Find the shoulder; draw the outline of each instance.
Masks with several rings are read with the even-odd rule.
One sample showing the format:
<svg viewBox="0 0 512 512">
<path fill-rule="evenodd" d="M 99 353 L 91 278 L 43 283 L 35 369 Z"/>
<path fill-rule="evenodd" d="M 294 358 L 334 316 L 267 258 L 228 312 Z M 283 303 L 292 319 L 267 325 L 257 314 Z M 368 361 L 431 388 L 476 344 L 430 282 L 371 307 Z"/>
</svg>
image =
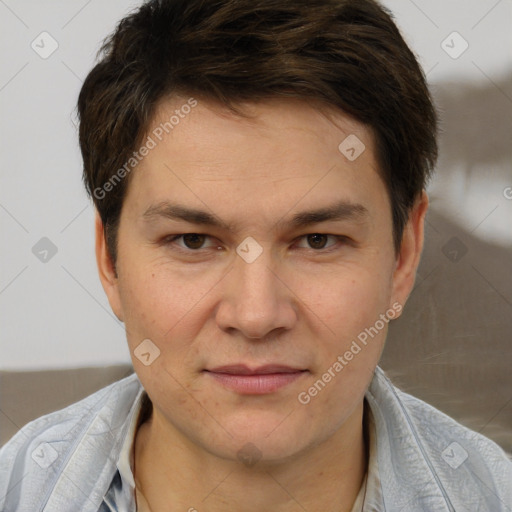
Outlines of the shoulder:
<svg viewBox="0 0 512 512">
<path fill-rule="evenodd" d="M 504 504 L 512 504 L 512 459 L 495 442 L 463 425 L 425 402 L 396 388 L 381 369 L 377 368 L 367 395 L 378 427 L 377 434 L 381 447 L 379 464 L 394 468 L 391 476 L 383 478 L 391 485 L 402 479 L 417 483 L 425 494 L 439 495 L 439 502 L 446 506 L 438 510 L 450 510 L 450 505 L 458 510 L 479 504 L 487 510 L 505 510 Z"/>
<path fill-rule="evenodd" d="M 26 425 L 0 449 L 0 510 L 8 509 L 7 503 L 19 503 L 27 499 L 33 500 L 36 495 L 40 496 L 49 495 L 65 471 L 81 471 L 90 472 L 101 468 L 102 458 L 112 458 L 111 451 L 116 444 L 123 425 L 142 387 L 136 375 L 132 375 L 114 383 L 65 408 L 38 418 Z M 72 470 L 74 456 L 81 448 L 88 457 L 82 460 L 84 467 Z M 85 467 L 88 459 L 91 467 Z"/>
<path fill-rule="evenodd" d="M 81 400 L 59 410 L 40 417 L 28 423 L 0 449 L 0 461 L 6 452 L 12 453 L 42 437 L 46 439 L 54 434 L 61 435 L 64 431 L 78 435 L 76 427 L 87 424 L 100 411 L 106 406 L 113 404 L 124 398 L 135 397 L 140 388 L 140 383 L 136 375 L 132 374 L 103 388 Z"/>
</svg>

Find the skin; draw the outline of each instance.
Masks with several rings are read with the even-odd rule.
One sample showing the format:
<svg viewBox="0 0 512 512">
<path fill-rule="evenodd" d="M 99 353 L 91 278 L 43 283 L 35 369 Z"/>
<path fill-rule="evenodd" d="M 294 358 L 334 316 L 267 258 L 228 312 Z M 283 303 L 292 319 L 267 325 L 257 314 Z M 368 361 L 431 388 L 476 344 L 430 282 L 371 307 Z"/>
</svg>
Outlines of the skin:
<svg viewBox="0 0 512 512">
<path fill-rule="evenodd" d="M 260 512 L 264 510 L 283 512 L 310 510 L 349 511 L 363 482 L 367 464 L 362 429 L 363 398 L 383 349 L 387 325 L 305 406 L 298 401 L 299 392 L 308 390 L 364 330 L 395 304 L 404 305 L 412 289 L 423 243 L 423 223 L 429 200 L 424 192 L 412 209 L 399 252 L 394 251 L 390 202 L 376 163 L 372 131 L 342 113 L 322 111 L 319 106 L 293 99 L 274 99 L 243 106 L 254 118 L 243 119 L 210 102 L 198 99 L 198 105 L 146 156 L 133 173 L 122 210 L 118 238 L 117 278 L 106 247 L 102 223 L 96 216 L 96 252 L 100 278 L 114 313 L 125 323 L 134 368 L 153 403 L 153 416 L 137 431 L 134 454 L 139 506 L 146 500 L 152 511 L 177 510 Z M 237 362 L 253 366 L 278 363 L 307 370 L 297 380 L 274 392 L 262 395 L 241 395 L 220 385 L 204 369 Z M 231 230 L 162 218 L 145 221 L 142 215 L 149 207 L 164 201 L 204 210 L 228 223 L 236 223 Z M 367 214 L 298 228 L 279 224 L 298 212 L 320 208 L 340 200 L 363 205 Z M 337 148 L 349 134 L 355 134 L 367 147 L 352 163 Z M 160 356 L 146 367 L 133 353 L 143 339 L 149 339 L 160 349 Z M 149 131 L 170 117 L 188 98 L 161 101 Z M 254 262 L 248 264 L 235 250 L 250 235 L 264 250 Z M 249 442 L 259 461 L 249 467 L 236 455 Z M 207 235 L 186 244 L 183 238 L 170 242 L 171 237 L 188 233 Z M 307 234 L 335 235 L 311 239 Z"/>
</svg>

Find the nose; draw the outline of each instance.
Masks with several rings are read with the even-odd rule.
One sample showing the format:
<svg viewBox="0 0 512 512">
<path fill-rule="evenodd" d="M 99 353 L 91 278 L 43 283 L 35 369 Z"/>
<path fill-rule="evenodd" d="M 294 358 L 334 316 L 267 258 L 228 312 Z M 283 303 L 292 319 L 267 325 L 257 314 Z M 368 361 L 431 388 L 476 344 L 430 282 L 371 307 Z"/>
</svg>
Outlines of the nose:
<svg viewBox="0 0 512 512">
<path fill-rule="evenodd" d="M 266 339 L 273 335 L 292 328 L 297 321 L 297 305 L 295 297 L 284 274 L 273 261 L 269 250 L 264 250 L 255 261 L 248 262 L 237 255 L 234 267 L 223 282 L 223 291 L 221 300 L 216 312 L 216 320 L 219 328 L 232 334 L 237 331 L 246 338 L 255 339 Z"/>
</svg>

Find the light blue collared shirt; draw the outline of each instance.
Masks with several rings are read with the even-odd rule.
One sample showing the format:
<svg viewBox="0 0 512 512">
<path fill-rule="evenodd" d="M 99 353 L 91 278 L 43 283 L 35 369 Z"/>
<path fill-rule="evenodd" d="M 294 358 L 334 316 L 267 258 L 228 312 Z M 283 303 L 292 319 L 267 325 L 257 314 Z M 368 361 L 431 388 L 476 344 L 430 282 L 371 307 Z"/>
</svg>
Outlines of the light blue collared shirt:
<svg viewBox="0 0 512 512">
<path fill-rule="evenodd" d="M 512 461 L 496 443 L 469 429 L 422 401 L 397 389 L 389 380 L 378 366 L 364 398 L 370 409 L 370 442 L 368 482 L 362 487 L 352 512 L 413 512 L 418 511 L 433 512 L 512 512 Z M 0 512 L 135 512 L 131 449 L 144 391 L 137 376 L 133 374 L 60 411 L 41 417 L 22 428 L 0 451 Z"/>
</svg>

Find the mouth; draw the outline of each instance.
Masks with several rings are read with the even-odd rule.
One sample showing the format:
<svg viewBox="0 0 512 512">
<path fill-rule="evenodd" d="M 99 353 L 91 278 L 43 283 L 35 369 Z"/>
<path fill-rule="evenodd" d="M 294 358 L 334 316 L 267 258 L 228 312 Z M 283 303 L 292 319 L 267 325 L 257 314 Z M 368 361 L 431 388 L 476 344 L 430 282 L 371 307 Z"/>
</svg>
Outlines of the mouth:
<svg viewBox="0 0 512 512">
<path fill-rule="evenodd" d="M 261 395 L 275 392 L 281 389 L 302 377 L 310 371 L 305 369 L 295 368 L 284 365 L 268 365 L 252 368 L 246 365 L 227 365 L 203 370 L 203 372 L 215 382 L 224 387 L 240 394 L 250 394 Z"/>
</svg>

